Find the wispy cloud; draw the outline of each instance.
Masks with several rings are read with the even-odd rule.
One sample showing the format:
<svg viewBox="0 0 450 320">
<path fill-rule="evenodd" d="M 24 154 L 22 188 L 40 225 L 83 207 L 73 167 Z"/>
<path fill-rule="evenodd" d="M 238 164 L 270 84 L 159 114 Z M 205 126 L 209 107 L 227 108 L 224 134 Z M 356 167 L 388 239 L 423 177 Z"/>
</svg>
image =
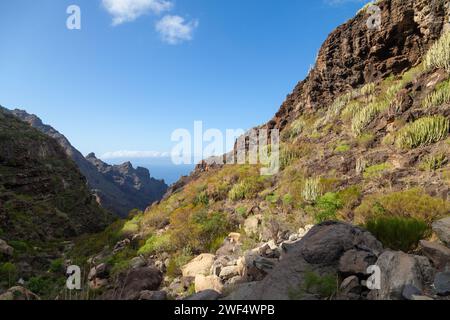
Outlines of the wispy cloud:
<svg viewBox="0 0 450 320">
<path fill-rule="evenodd" d="M 156 27 L 157 32 L 159 33 L 163 41 L 169 44 L 174 45 L 181 43 L 185 41 L 189 41 L 193 39 L 193 31 L 197 28 L 199 24 L 198 20 L 186 21 L 183 17 L 176 15 L 167 15 L 157 22 Z"/>
<path fill-rule="evenodd" d="M 151 13 L 160 14 L 163 12 L 171 10 L 173 7 L 173 3 L 168 0 L 101 0 L 104 7 L 111 15 L 113 19 L 113 25 L 118 25 L 126 22 L 130 22 L 135 20 L 141 16 L 147 14 Z"/>
<path fill-rule="evenodd" d="M 122 151 L 118 151 L 108 152 L 106 153 L 101 156 L 101 159 L 113 159 L 126 158 L 130 159 L 147 158 L 163 158 L 168 157 L 171 155 L 167 152 L 151 151 L 138 151 L 120 150 Z"/>
</svg>

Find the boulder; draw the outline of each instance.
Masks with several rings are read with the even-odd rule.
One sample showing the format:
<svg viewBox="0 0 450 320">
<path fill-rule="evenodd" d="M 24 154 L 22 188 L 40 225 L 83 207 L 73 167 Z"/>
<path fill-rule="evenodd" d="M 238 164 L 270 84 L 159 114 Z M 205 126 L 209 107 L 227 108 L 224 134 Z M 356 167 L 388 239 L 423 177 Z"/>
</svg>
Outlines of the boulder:
<svg viewBox="0 0 450 320">
<path fill-rule="evenodd" d="M 0 254 L 5 256 L 9 257 L 13 256 L 14 252 L 14 249 L 10 246 L 7 243 L 7 242 L 1 239 L 0 240 Z"/>
<path fill-rule="evenodd" d="M 247 235 L 258 235 L 260 230 L 260 227 L 262 223 L 262 219 L 263 219 L 262 215 L 253 215 L 255 216 L 251 216 L 245 220 L 244 225 L 244 230 Z"/>
<path fill-rule="evenodd" d="M 450 295 L 450 272 L 440 272 L 442 273 L 437 273 L 434 280 L 434 287 L 438 295 L 445 296 Z"/>
<path fill-rule="evenodd" d="M 17 300 L 40 300 L 39 296 L 38 296 L 32 292 L 25 288 L 21 286 L 16 286 L 9 289 L 4 293 L 0 295 L 0 301 L 1 301 L 10 300 L 8 301 Z"/>
<path fill-rule="evenodd" d="M 415 287 L 415 286 L 408 284 L 404 286 L 402 293 L 402 297 L 407 300 L 413 300 L 413 297 L 416 296 L 422 296 L 422 291 Z"/>
<path fill-rule="evenodd" d="M 191 296 L 186 298 L 185 300 L 198 301 L 212 301 L 217 300 L 219 299 L 221 295 L 219 292 L 212 290 L 206 290 L 199 292 Z"/>
<path fill-rule="evenodd" d="M 202 254 L 192 260 L 187 264 L 181 268 L 183 277 L 194 277 L 198 275 L 205 275 L 205 276 L 210 274 L 210 271 L 215 259 L 215 256 L 211 254 Z"/>
<path fill-rule="evenodd" d="M 344 279 L 341 284 L 340 287 L 338 298 L 340 300 L 360 300 L 361 298 L 362 286 L 361 286 L 359 278 L 357 276 L 353 275 Z"/>
<path fill-rule="evenodd" d="M 127 272 L 122 273 L 119 277 L 119 295 L 118 299 L 125 300 L 134 300 L 139 299 L 140 293 L 143 291 L 154 291 L 158 289 L 163 279 L 162 273 L 154 267 L 144 267 L 140 268 L 132 269 Z"/>
<path fill-rule="evenodd" d="M 209 290 L 213 290 L 221 294 L 223 291 L 223 285 L 220 278 L 219 277 L 214 275 L 210 276 L 205 276 L 200 274 L 195 277 L 195 292 L 198 293 L 202 291 Z"/>
<path fill-rule="evenodd" d="M 237 266 L 227 266 L 223 268 L 222 268 L 220 273 L 219 275 L 221 279 L 226 280 L 227 280 L 240 275 L 240 268 Z"/>
<path fill-rule="evenodd" d="M 92 268 L 91 269 L 88 275 L 88 280 L 90 281 L 96 279 L 96 278 L 101 279 L 106 279 L 109 275 L 109 266 L 104 263 L 102 263 Z"/>
<path fill-rule="evenodd" d="M 448 246 L 450 246 L 450 216 L 445 218 L 437 221 L 432 224 L 432 228 L 434 233 L 438 236 L 441 241 Z"/>
<path fill-rule="evenodd" d="M 164 291 L 153 291 L 145 290 L 140 293 L 139 296 L 138 300 L 157 301 L 163 301 L 167 300 L 167 293 Z"/>
<path fill-rule="evenodd" d="M 368 251 L 364 251 L 355 249 L 350 250 L 346 251 L 339 261 L 339 272 L 344 275 L 358 275 L 362 276 L 366 274 L 368 266 L 374 265 L 377 260 L 377 258 L 372 252 Z"/>
<path fill-rule="evenodd" d="M 137 256 L 139 257 L 134 257 L 130 262 L 130 267 L 133 269 L 144 267 L 145 267 L 147 263 L 143 257 Z"/>
<path fill-rule="evenodd" d="M 370 298 L 376 300 L 398 300 L 402 299 L 403 288 L 408 285 L 416 287 L 420 292 L 423 291 L 424 283 L 428 281 L 430 276 L 429 273 L 431 266 L 426 258 L 410 255 L 402 252 L 386 251 L 378 258 L 376 264 L 381 270 L 381 290 L 374 290 L 370 292 Z"/>
<path fill-rule="evenodd" d="M 313 272 L 320 275 L 337 274 L 339 261 L 344 253 L 352 249 L 365 250 L 371 252 L 375 255 L 382 251 L 382 246 L 380 242 L 368 232 L 361 228 L 342 222 L 325 222 L 315 226 L 299 241 L 288 246 L 281 259 L 269 272 L 265 278 L 248 286 L 242 285 L 238 287 L 237 291 L 230 295 L 229 299 L 270 300 L 287 300 L 291 299 L 291 294 L 293 290 L 297 290 L 304 286 L 307 273 Z"/>
<path fill-rule="evenodd" d="M 432 262 L 436 269 L 443 271 L 447 265 L 450 265 L 450 248 L 444 246 L 437 243 L 430 242 L 423 240 L 420 243 L 420 247 L 422 254 L 429 258 Z"/>
</svg>

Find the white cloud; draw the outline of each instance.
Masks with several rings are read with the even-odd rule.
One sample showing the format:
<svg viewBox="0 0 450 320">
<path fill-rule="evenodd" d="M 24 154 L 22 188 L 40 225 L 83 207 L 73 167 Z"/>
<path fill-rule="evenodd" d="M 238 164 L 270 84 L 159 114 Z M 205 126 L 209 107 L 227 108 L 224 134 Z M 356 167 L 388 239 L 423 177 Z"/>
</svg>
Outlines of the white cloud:
<svg viewBox="0 0 450 320">
<path fill-rule="evenodd" d="M 168 0 L 102 0 L 102 3 L 106 10 L 112 15 L 113 19 L 113 25 L 118 25 L 126 22 L 130 22 L 135 20 L 139 17 L 146 14 L 151 13 L 159 14 L 163 12 L 171 10 L 173 7 L 173 3 Z"/>
<path fill-rule="evenodd" d="M 197 28 L 199 23 L 195 20 L 188 22 L 183 17 L 175 15 L 165 15 L 161 20 L 157 22 L 156 27 L 157 32 L 159 33 L 163 41 L 169 44 L 175 45 L 185 41 L 190 41 L 193 37 L 193 31 Z"/>
<path fill-rule="evenodd" d="M 136 151 L 120 150 L 122 151 L 118 151 L 108 152 L 106 153 L 101 156 L 101 159 L 110 159 L 127 158 L 131 159 L 144 158 L 160 158 L 169 157 L 169 153 L 165 152 L 153 151 Z"/>
</svg>

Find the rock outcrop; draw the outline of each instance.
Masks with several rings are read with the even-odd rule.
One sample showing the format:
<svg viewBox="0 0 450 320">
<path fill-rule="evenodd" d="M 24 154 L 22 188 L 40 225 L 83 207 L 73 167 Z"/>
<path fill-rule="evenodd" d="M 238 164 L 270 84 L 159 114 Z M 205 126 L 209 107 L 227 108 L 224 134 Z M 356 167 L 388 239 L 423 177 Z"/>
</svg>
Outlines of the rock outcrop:
<svg viewBox="0 0 450 320">
<path fill-rule="evenodd" d="M 86 177 L 90 187 L 95 193 L 102 207 L 121 217 L 126 217 L 132 209 L 138 209 L 143 210 L 150 204 L 161 199 L 167 189 L 167 185 L 162 181 L 151 178 L 148 170 L 140 167 L 134 169 L 130 163 L 126 163 L 118 166 L 111 166 L 96 158 L 94 153 L 89 155 L 85 158 L 78 150 L 74 148 L 66 137 L 50 126 L 44 124 L 36 115 L 28 114 L 25 110 L 11 110 L 14 115 L 57 141 L 66 153 L 77 165 L 82 174 Z"/>
</svg>

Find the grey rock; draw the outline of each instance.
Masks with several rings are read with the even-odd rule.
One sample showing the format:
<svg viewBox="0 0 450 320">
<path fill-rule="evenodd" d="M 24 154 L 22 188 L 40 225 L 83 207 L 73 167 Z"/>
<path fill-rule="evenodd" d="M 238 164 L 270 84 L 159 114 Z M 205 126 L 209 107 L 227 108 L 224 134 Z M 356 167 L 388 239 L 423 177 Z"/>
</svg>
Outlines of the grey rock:
<svg viewBox="0 0 450 320">
<path fill-rule="evenodd" d="M 199 292 L 191 296 L 186 298 L 185 300 L 200 301 L 212 301 L 217 300 L 219 299 L 221 295 L 219 292 L 212 290 L 206 290 Z"/>
<path fill-rule="evenodd" d="M 450 272 L 440 272 L 442 273 L 437 273 L 434 280 L 434 287 L 438 295 L 445 296 L 450 295 Z"/>
<path fill-rule="evenodd" d="M 422 295 L 422 291 L 415 287 L 415 286 L 408 284 L 404 286 L 402 293 L 402 297 L 407 300 L 413 300 L 413 296 L 420 296 Z"/>
<path fill-rule="evenodd" d="M 447 264 L 450 263 L 450 249 L 440 244 L 422 240 L 420 243 L 420 247 L 423 254 L 430 259 L 435 267 L 439 270 L 444 270 Z"/>
<path fill-rule="evenodd" d="M 0 240 L 0 254 L 4 254 L 2 255 L 9 257 L 13 256 L 14 252 L 14 249 L 10 246 L 7 243 L 7 242 L 1 239 Z"/>
<path fill-rule="evenodd" d="M 355 249 L 350 250 L 346 251 L 339 261 L 339 273 L 346 275 L 365 275 L 367 272 L 367 268 L 372 265 L 377 261 L 377 257 L 372 253 L 368 251 L 364 251 Z"/>
<path fill-rule="evenodd" d="M 144 267 L 145 267 L 147 263 L 146 262 L 144 258 L 139 256 L 140 257 L 134 257 L 130 262 L 130 267 L 133 269 Z"/>
<path fill-rule="evenodd" d="M 164 291 L 151 291 L 145 290 L 140 293 L 138 301 L 139 300 L 158 301 L 162 301 L 167 300 L 167 293 Z"/>
<path fill-rule="evenodd" d="M 450 216 L 445 218 L 437 221 L 432 224 L 432 228 L 434 232 L 438 236 L 440 240 L 448 246 L 450 246 Z"/>
</svg>

